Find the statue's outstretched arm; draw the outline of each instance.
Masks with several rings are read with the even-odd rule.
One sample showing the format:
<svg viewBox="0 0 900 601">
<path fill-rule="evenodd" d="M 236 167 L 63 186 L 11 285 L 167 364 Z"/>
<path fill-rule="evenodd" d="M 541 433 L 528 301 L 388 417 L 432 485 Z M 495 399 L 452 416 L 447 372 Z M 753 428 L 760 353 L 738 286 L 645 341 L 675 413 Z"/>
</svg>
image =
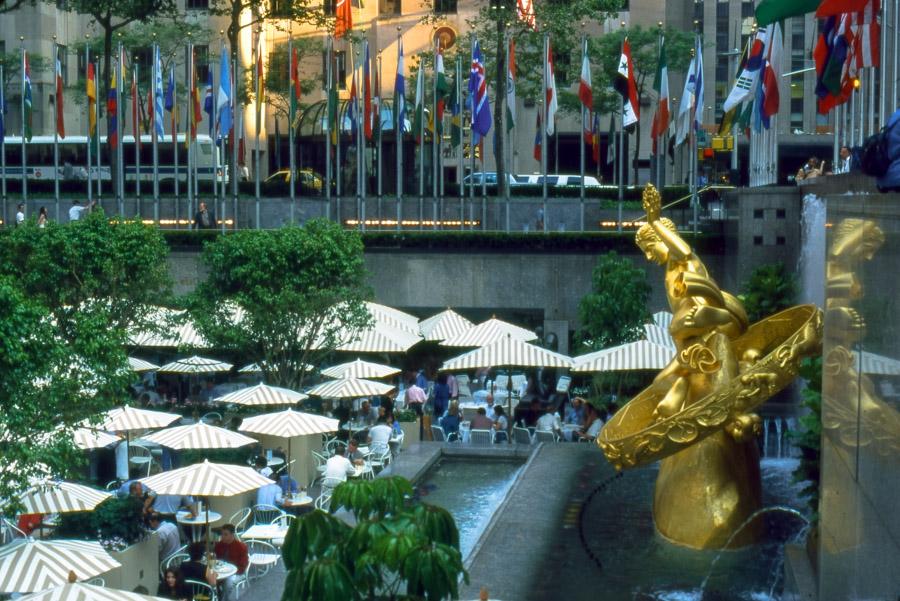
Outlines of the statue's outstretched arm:
<svg viewBox="0 0 900 601">
<path fill-rule="evenodd" d="M 692 254 L 691 247 L 675 232 L 669 229 L 660 221 L 661 213 L 661 198 L 659 192 L 649 183 L 644 190 L 642 198 L 643 207 L 647 215 L 648 222 L 662 242 L 667 246 L 671 258 L 682 261 L 688 259 Z"/>
</svg>

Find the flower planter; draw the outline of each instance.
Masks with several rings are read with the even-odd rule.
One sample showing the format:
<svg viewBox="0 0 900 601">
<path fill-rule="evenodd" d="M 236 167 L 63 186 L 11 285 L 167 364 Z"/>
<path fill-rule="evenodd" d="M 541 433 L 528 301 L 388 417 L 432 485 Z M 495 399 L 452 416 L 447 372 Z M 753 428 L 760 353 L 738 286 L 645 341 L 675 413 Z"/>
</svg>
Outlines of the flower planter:
<svg viewBox="0 0 900 601">
<path fill-rule="evenodd" d="M 404 440 L 401 449 L 404 450 L 408 448 L 412 443 L 416 443 L 420 441 L 419 432 L 419 424 L 417 420 L 416 422 L 399 422 L 400 426 L 404 433 Z"/>
</svg>

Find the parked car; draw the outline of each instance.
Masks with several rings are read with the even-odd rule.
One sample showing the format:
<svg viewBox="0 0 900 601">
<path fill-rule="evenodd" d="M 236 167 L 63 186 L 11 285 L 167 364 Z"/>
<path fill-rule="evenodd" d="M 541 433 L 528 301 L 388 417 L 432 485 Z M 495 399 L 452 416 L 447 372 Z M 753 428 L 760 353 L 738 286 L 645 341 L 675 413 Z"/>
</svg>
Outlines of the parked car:
<svg viewBox="0 0 900 601">
<path fill-rule="evenodd" d="M 551 174 L 547 174 L 547 181 L 548 187 L 563 186 L 572 186 L 576 187 L 581 185 L 581 175 Z M 539 174 L 533 174 L 531 175 L 525 175 L 517 176 L 520 184 L 543 185 L 544 176 Z M 585 187 L 600 187 L 600 183 L 594 176 L 584 176 L 584 183 Z"/>
<path fill-rule="evenodd" d="M 483 181 L 487 185 L 495 185 L 498 183 L 497 172 L 476 172 L 465 176 L 462 182 L 466 185 L 473 183 L 476 185 L 481 185 Z M 512 186 L 518 184 L 517 176 L 510 174 L 506 174 L 508 185 Z"/>
<path fill-rule="evenodd" d="M 323 189 L 323 178 L 311 169 L 301 169 L 297 171 L 301 188 L 311 189 L 320 193 Z M 291 180 L 291 175 L 290 170 L 279 170 L 268 177 L 263 183 L 268 187 L 273 187 L 282 184 L 288 184 Z"/>
</svg>

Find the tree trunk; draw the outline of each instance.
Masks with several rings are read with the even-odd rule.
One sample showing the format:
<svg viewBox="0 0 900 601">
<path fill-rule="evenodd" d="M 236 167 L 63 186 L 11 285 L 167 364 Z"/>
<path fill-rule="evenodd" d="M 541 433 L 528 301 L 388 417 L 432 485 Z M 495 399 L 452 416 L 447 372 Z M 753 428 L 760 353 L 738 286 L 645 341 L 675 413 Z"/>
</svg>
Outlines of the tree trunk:
<svg viewBox="0 0 900 601">
<path fill-rule="evenodd" d="M 506 15 L 501 14 L 497 20 L 497 31 L 498 37 L 497 52 L 496 95 L 495 110 L 497 114 L 495 121 L 494 152 L 496 164 L 497 182 L 497 198 L 505 198 L 507 182 L 504 159 L 505 155 L 505 139 L 506 117 L 505 113 L 506 105 L 507 81 L 506 42 L 505 38 L 506 26 Z"/>
</svg>

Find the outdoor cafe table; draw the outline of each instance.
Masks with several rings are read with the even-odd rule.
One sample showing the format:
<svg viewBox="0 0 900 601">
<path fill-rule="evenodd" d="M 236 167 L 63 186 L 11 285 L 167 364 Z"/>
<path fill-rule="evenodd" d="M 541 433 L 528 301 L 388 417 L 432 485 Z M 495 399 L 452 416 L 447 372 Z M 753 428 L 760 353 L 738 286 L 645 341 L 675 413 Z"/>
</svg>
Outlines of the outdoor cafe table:
<svg viewBox="0 0 900 601">
<path fill-rule="evenodd" d="M 220 582 L 236 574 L 237 572 L 237 566 L 226 561 L 216 559 L 213 569 L 215 571 L 217 582 Z"/>
<path fill-rule="evenodd" d="M 264 540 L 283 539 L 288 531 L 288 527 L 274 524 L 257 524 L 248 528 L 241 536 L 243 540 Z"/>
<path fill-rule="evenodd" d="M 176 519 L 178 523 L 191 526 L 192 530 L 192 540 L 196 542 L 202 540 L 204 527 L 207 523 L 207 514 L 209 524 L 213 524 L 222 519 L 222 515 L 214 511 L 208 511 L 208 515 L 205 510 L 195 517 L 190 517 L 190 512 L 183 510 L 176 512 Z"/>
<path fill-rule="evenodd" d="M 290 513 L 298 514 L 302 513 L 306 510 L 310 509 L 314 500 L 311 496 L 303 493 L 299 493 L 285 497 L 279 504 L 284 510 Z"/>
</svg>

